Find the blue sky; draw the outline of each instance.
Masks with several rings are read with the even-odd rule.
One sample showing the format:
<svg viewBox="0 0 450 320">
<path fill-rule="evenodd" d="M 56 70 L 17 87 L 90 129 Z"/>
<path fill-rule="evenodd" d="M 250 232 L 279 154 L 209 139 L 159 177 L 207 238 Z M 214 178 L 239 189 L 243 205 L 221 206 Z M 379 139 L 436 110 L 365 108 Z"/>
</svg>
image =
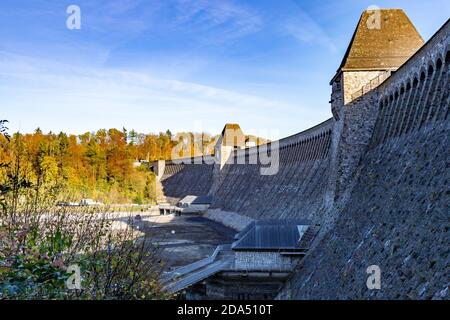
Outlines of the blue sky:
<svg viewBox="0 0 450 320">
<path fill-rule="evenodd" d="M 186 130 L 218 133 L 226 122 L 237 122 L 247 132 L 278 138 L 299 132 L 330 117 L 329 97 L 330 93 L 329 81 L 338 67 L 360 15 L 369 5 L 404 9 L 426 41 L 449 17 L 450 3 L 446 0 L 367 1 L 363 0 L 317 1 L 272 0 L 235 1 L 141 0 L 53 0 L 1 0 L 0 7 L 0 118 L 10 120 L 10 131 L 32 132 L 38 126 L 44 131 L 79 133 L 110 127 L 133 129 L 144 133 L 171 130 L 175 132 Z M 81 30 L 67 30 L 66 25 L 66 8 L 73 3 L 81 8 Z"/>
</svg>

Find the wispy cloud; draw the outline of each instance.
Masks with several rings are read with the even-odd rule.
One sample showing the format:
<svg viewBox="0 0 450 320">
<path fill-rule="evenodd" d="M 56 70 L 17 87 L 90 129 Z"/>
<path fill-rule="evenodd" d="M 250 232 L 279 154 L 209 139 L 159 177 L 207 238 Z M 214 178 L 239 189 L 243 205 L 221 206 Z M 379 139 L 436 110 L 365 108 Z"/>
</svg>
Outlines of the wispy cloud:
<svg viewBox="0 0 450 320">
<path fill-rule="evenodd" d="M 256 13 L 254 9 L 237 4 L 227 0 L 219 1 L 197 0 L 199 1 L 185 0 L 179 0 L 175 2 L 177 15 L 173 25 L 178 28 L 187 30 L 191 33 L 200 33 L 212 36 L 207 39 L 210 42 L 221 42 L 233 40 L 259 31 L 263 25 L 262 17 Z"/>
<path fill-rule="evenodd" d="M 141 98 L 147 94 L 150 99 L 155 92 L 165 92 L 168 96 L 180 94 L 203 100 L 215 100 L 223 104 L 238 106 L 242 108 L 249 107 L 265 108 L 282 105 L 281 101 L 272 101 L 255 96 L 200 84 L 170 79 L 156 78 L 148 74 L 121 70 L 93 68 L 86 68 L 57 63 L 51 61 L 16 55 L 0 51 L 0 76 L 16 81 L 20 81 L 24 85 L 34 82 L 40 87 L 50 91 L 56 88 L 70 92 L 75 91 L 82 95 L 90 94 L 96 96 L 101 95 L 105 98 L 118 96 L 117 92 L 121 92 L 123 98 L 134 97 L 137 93 Z M 62 92 L 58 90 L 53 92 Z"/>
<path fill-rule="evenodd" d="M 186 124 L 202 120 L 208 130 L 216 133 L 226 121 L 240 122 L 243 128 L 278 127 L 285 134 L 291 134 L 315 124 L 330 116 L 328 80 L 334 73 L 360 14 L 371 2 L 367 0 L 320 1 L 310 2 L 295 0 L 271 1 L 237 0 L 80 0 L 70 1 L 35 0 L 31 1 L 0 1 L 0 116 L 12 120 L 11 127 L 22 121 L 22 129 L 29 130 L 39 125 L 42 129 L 75 132 L 113 126 L 129 125 L 146 132 L 171 128 L 175 131 L 186 128 Z M 429 36 L 447 19 L 448 0 L 398 0 L 397 6 L 404 8 L 420 31 Z M 66 6 L 73 3 L 81 6 L 82 29 L 77 31 L 66 30 Z M 380 0 L 379 7 L 390 7 L 392 1 Z"/>
<path fill-rule="evenodd" d="M 287 17 L 282 25 L 283 29 L 286 33 L 290 35 L 300 42 L 306 44 L 311 44 L 321 46 L 333 52 L 337 52 L 337 47 L 322 26 L 305 11 L 299 6 L 295 5 L 291 16 Z"/>
<path fill-rule="evenodd" d="M 179 127 L 188 127 L 197 121 L 217 117 L 218 122 L 223 123 L 228 115 L 243 115 L 256 117 L 259 113 L 266 113 L 275 107 L 281 112 L 291 112 L 299 108 L 285 102 L 266 99 L 261 97 L 201 84 L 170 79 L 155 78 L 148 74 L 119 70 L 91 68 L 87 69 L 23 56 L 0 52 L 0 93 L 3 97 L 2 102 L 3 111 L 21 110 L 21 112 L 30 115 L 39 110 L 59 124 L 70 123 L 71 118 L 66 118 L 67 115 L 79 114 L 86 118 L 95 119 L 100 122 L 104 119 L 125 119 L 132 114 L 134 118 L 133 123 L 141 122 L 138 126 L 142 127 L 142 121 L 147 118 L 151 121 L 171 117 Z M 212 131 L 217 128 L 208 126 L 207 130 Z"/>
</svg>

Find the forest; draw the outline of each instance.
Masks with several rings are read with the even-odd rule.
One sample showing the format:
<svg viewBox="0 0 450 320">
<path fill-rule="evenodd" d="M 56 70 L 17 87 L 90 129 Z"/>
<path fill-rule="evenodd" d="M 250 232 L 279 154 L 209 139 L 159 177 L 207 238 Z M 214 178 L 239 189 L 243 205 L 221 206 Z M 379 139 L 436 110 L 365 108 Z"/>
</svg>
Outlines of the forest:
<svg viewBox="0 0 450 320">
<path fill-rule="evenodd" d="M 205 153 L 211 153 L 216 137 L 212 137 L 208 134 L 180 133 L 173 135 L 168 129 L 165 133 L 153 134 L 141 134 L 133 130 L 103 129 L 78 135 L 63 133 L 44 133 L 38 128 L 32 133 L 16 133 L 8 137 L 0 135 L 0 163 L 6 164 L 14 163 L 20 166 L 21 176 L 33 185 L 39 187 L 44 186 L 61 190 L 58 200 L 67 201 L 79 201 L 83 198 L 90 198 L 106 204 L 123 204 L 127 203 L 144 204 L 152 204 L 156 202 L 158 192 L 154 174 L 149 169 L 146 163 L 156 160 L 166 160 L 176 157 L 195 156 Z M 9 175 L 5 165 L 0 172 L 0 182 L 4 181 Z"/>
</svg>

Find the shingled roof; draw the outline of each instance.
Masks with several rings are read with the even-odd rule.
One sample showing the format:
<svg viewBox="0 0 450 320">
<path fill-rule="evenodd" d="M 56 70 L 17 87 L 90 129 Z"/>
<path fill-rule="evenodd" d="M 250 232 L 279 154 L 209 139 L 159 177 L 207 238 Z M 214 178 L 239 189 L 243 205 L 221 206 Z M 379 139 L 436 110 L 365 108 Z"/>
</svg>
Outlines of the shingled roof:
<svg viewBox="0 0 450 320">
<path fill-rule="evenodd" d="M 397 69 L 423 45 L 424 41 L 403 10 L 399 9 L 379 9 L 379 11 L 367 10 L 363 12 L 357 26 L 341 64 L 336 75 L 343 71 L 384 70 L 388 70 Z"/>
</svg>

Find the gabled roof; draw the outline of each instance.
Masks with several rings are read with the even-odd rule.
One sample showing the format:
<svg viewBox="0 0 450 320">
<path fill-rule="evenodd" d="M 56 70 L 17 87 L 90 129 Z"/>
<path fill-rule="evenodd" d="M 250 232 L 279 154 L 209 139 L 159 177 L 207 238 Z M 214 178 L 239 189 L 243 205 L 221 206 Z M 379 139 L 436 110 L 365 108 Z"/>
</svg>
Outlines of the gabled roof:
<svg viewBox="0 0 450 320">
<path fill-rule="evenodd" d="M 195 200 L 197 197 L 193 195 L 188 195 L 186 196 L 182 199 L 179 201 L 179 203 L 192 204 Z"/>
<path fill-rule="evenodd" d="M 300 250 L 299 242 L 310 222 L 306 220 L 261 220 L 257 221 L 254 221 L 248 225 L 240 232 L 235 237 L 236 241 L 232 244 L 232 249 L 237 251 L 241 250 L 250 251 L 277 251 L 281 250 L 285 251 Z"/>
<path fill-rule="evenodd" d="M 199 204 L 197 205 L 204 204 L 211 204 L 212 200 L 212 197 L 210 196 L 205 195 L 201 196 L 197 196 L 195 200 L 191 203 L 194 204 Z"/>
<path fill-rule="evenodd" d="M 198 196 L 192 195 L 188 195 L 179 201 L 179 203 L 184 204 L 192 205 L 193 204 L 198 204 L 196 205 L 203 204 L 211 204 L 212 200 L 212 197 L 207 195 L 202 195 Z"/>
<path fill-rule="evenodd" d="M 343 71 L 376 70 L 388 70 L 397 69 L 423 45 L 424 41 L 403 10 L 399 9 L 381 9 L 377 10 L 367 10 L 363 12 L 358 23 L 352 38 L 336 75 Z"/>
<path fill-rule="evenodd" d="M 238 125 L 240 124 L 232 123 L 226 123 L 222 131 L 222 135 L 224 134 L 226 130 L 241 130 L 240 126 Z"/>
</svg>

